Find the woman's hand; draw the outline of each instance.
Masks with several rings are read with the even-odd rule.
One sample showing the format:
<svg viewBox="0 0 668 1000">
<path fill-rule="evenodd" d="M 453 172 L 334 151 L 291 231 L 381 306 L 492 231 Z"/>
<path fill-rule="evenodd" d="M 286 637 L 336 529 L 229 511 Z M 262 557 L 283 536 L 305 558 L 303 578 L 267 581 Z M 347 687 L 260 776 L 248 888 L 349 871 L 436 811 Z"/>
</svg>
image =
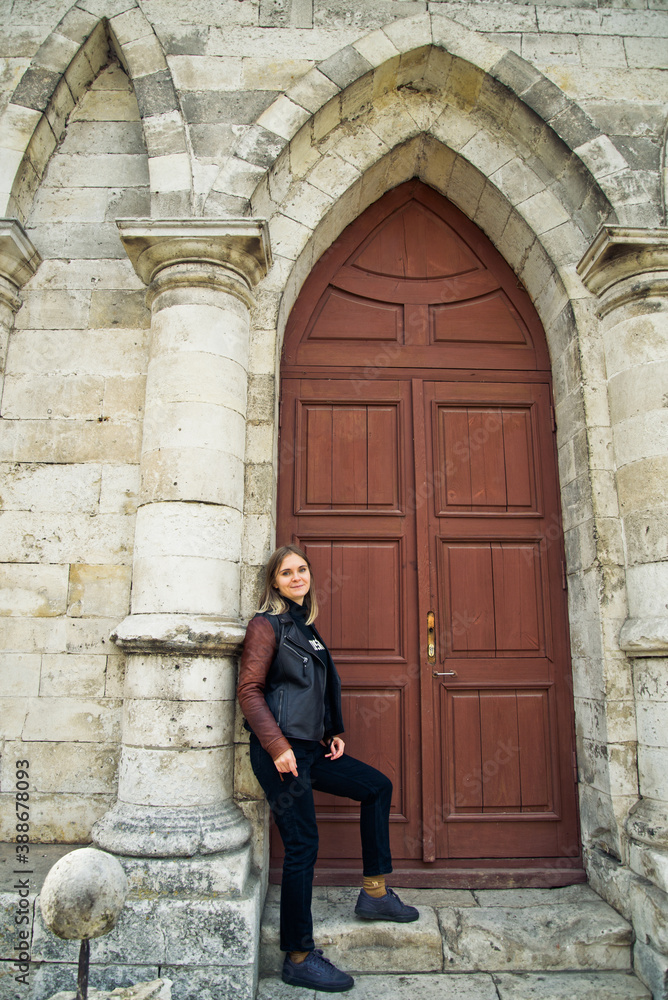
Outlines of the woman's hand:
<svg viewBox="0 0 668 1000">
<path fill-rule="evenodd" d="M 298 773 L 295 755 L 291 747 L 289 749 L 282 752 L 279 756 L 274 759 L 274 763 L 279 773 L 282 782 L 283 779 L 282 773 L 291 773 L 296 777 L 298 777 Z"/>
<path fill-rule="evenodd" d="M 334 760 L 343 755 L 345 746 L 343 739 L 337 736 L 333 738 L 330 744 L 330 753 L 324 755 L 332 760 Z"/>
</svg>

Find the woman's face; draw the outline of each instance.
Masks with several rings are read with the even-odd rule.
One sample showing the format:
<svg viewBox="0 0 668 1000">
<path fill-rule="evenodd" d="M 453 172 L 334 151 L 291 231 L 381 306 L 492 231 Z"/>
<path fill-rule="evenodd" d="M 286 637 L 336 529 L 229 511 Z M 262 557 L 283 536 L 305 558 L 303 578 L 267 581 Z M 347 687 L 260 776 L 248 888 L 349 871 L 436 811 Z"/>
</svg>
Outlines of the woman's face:
<svg viewBox="0 0 668 1000">
<path fill-rule="evenodd" d="M 282 597 L 288 598 L 301 605 L 310 587 L 310 574 L 308 564 L 299 556 L 295 553 L 290 553 L 283 560 L 275 576 L 274 585 Z"/>
</svg>

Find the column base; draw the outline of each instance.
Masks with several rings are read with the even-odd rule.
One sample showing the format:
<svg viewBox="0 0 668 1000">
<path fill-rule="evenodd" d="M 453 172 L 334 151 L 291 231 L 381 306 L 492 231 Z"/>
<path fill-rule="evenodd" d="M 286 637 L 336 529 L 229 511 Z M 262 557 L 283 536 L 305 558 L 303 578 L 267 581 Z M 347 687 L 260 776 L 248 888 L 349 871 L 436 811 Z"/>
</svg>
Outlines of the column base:
<svg viewBox="0 0 668 1000">
<path fill-rule="evenodd" d="M 251 831 L 250 825 L 234 802 L 229 801 L 215 806 L 190 806 L 186 807 L 144 806 L 118 802 L 93 826 L 92 836 L 94 844 L 114 854 L 145 858 L 188 857 L 236 851 L 248 843 Z"/>
<path fill-rule="evenodd" d="M 245 628 L 238 623 L 218 616 L 163 613 L 133 614 L 124 619 L 111 634 L 110 638 L 120 648 L 127 652 L 152 653 L 174 652 L 195 655 L 208 654 L 233 655 L 239 652 L 245 635 Z"/>
<path fill-rule="evenodd" d="M 120 857 L 131 884 L 131 890 L 116 927 L 108 935 L 91 941 L 89 989 L 109 989 L 132 982 L 145 982 L 162 977 L 172 981 L 172 1000 L 199 1000 L 203 997 L 233 997 L 237 1000 L 254 1000 L 257 981 L 259 926 L 263 900 L 260 880 L 252 873 L 245 881 L 242 892 L 216 895 L 189 878 L 187 862 L 183 859 L 143 861 L 157 892 L 152 891 L 149 883 L 136 882 L 137 868 L 136 860 Z M 60 990 L 72 989 L 76 982 L 79 942 L 59 940 L 45 927 L 38 904 L 35 908 L 31 973 L 32 996 L 48 997 Z M 192 859 L 194 868 L 205 867 L 209 859 Z"/>
</svg>

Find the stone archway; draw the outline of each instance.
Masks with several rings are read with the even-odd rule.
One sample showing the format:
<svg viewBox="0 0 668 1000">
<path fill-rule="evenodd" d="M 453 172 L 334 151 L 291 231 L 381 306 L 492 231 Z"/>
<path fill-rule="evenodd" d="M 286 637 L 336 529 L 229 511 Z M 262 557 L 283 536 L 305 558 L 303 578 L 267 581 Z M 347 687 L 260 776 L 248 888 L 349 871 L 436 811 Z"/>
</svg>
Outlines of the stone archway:
<svg viewBox="0 0 668 1000">
<path fill-rule="evenodd" d="M 527 289 L 545 328 L 553 372 L 566 551 L 579 756 L 584 773 L 596 776 L 579 787 L 584 841 L 621 856 L 624 820 L 637 795 L 637 780 L 623 729 L 616 726 L 617 706 L 609 705 L 603 693 L 611 684 L 626 691 L 628 713 L 634 713 L 629 666 L 620 657 L 615 635 L 621 566 L 618 551 L 605 542 L 597 482 L 611 483 L 615 472 L 610 452 L 596 427 L 609 419 L 598 391 L 604 363 L 590 302 L 575 269 L 601 222 L 616 216 L 601 187 L 578 153 L 527 105 L 486 72 L 439 49 L 435 54 L 424 36 L 421 47 L 404 38 L 404 51 L 368 69 L 309 115 L 295 112 L 280 98 L 271 114 L 285 113 L 284 133 L 293 137 L 249 198 L 254 215 L 268 217 L 275 263 L 258 291 L 257 336 L 271 344 L 275 328 L 280 345 L 287 317 L 312 267 L 346 226 L 384 192 L 416 176 L 449 198 L 486 233 Z M 273 460 L 269 444 L 260 445 L 259 427 L 254 427 L 248 462 L 249 479 L 271 489 Z M 619 752 L 628 763 L 622 782 L 604 762 Z M 449 100 L 431 75 L 443 64 Z M 383 93 L 370 103 L 368 96 L 374 80 L 383 81 Z M 536 142 L 544 158 L 540 167 L 533 160 Z M 605 737 L 596 718 L 610 719 Z M 493 100 L 498 113 L 493 123 L 487 110 Z M 607 486 L 606 505 L 617 503 Z M 267 385 L 273 368 L 264 361 Z M 416 85 L 406 83 L 414 73 Z"/>
<path fill-rule="evenodd" d="M 309 554 L 322 598 L 319 626 L 340 668 L 349 751 L 381 768 L 394 782 L 391 830 L 395 882 L 420 886 L 561 885 L 582 880 L 573 767 L 572 701 L 548 355 L 539 319 L 511 270 L 473 224 L 432 189 L 414 179 L 386 193 L 351 224 L 314 268 L 290 316 L 282 360 L 278 536 L 299 542 Z M 319 878 L 338 884 L 354 871 L 357 848 L 356 807 L 320 799 Z M 433 621 L 433 652 L 428 659 L 424 640 L 429 614 Z M 280 849 L 271 874 L 280 876 Z"/>
</svg>

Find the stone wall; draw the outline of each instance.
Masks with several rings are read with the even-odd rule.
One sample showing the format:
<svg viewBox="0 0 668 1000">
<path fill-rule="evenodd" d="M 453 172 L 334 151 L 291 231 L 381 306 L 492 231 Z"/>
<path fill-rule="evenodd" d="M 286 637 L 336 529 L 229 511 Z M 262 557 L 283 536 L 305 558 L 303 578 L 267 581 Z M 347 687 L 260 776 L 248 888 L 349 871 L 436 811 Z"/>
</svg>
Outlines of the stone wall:
<svg viewBox="0 0 668 1000">
<path fill-rule="evenodd" d="M 176 670 L 175 652 L 223 677 L 227 714 L 233 651 L 242 625 L 254 611 L 261 567 L 274 542 L 278 375 L 283 332 L 291 308 L 316 259 L 361 211 L 392 186 L 417 175 L 454 202 L 486 233 L 525 285 L 545 326 L 552 361 L 569 598 L 583 840 L 594 885 L 635 921 L 644 978 L 661 994 L 664 918 L 643 923 L 643 887 L 652 883 L 663 914 L 668 884 L 666 678 L 668 599 L 666 529 L 666 319 L 665 138 L 668 113 L 668 18 L 664 0 L 516 4 L 469 0 L 189 0 L 0 1 L 0 196 L 10 225 L 0 243 L 0 326 L 2 355 L 0 564 L 2 763 L 0 801 L 12 798 L 8 761 L 29 757 L 34 780 L 33 837 L 45 841 L 85 841 L 116 799 L 126 649 L 131 660 L 132 692 L 126 703 L 121 787 L 130 788 L 141 699 L 157 699 L 160 671 Z M 172 745 L 165 722 L 181 697 L 162 696 L 157 746 L 170 767 L 175 746 L 234 761 L 234 797 L 254 828 L 254 863 L 266 867 L 266 809 L 249 767 L 240 717 L 204 740 L 184 730 Z M 170 481 L 168 452 L 187 464 L 179 433 L 200 434 L 211 425 L 204 412 L 237 428 L 222 445 L 219 482 L 206 484 L 206 443 L 187 475 Z M 235 387 L 225 398 L 207 377 L 205 331 L 221 333 L 213 354 Z M 191 603 L 174 597 L 176 563 L 192 582 Z M 243 351 L 226 340 L 226 329 L 250 329 Z M 178 309 L 192 317 L 187 336 L 173 336 Z M 224 227 L 230 218 L 249 220 L 248 233 Z M 179 224 L 171 235 L 153 224 L 167 218 Z M 268 220 L 268 241 L 254 229 L 254 219 Z M 145 668 L 156 683 L 138 693 Z M 623 902 L 631 879 L 635 904 Z M 203 680 L 194 699 L 208 698 Z"/>
<path fill-rule="evenodd" d="M 115 795 L 125 659 L 109 640 L 109 632 L 128 611 L 149 323 L 143 289 L 123 251 L 114 219 L 120 214 L 144 214 L 150 210 L 147 157 L 136 99 L 129 80 L 117 61 L 102 70 L 68 115 L 65 131 L 49 162 L 25 223 L 28 235 L 38 242 L 42 263 L 24 290 L 6 358 L 2 407 L 2 512 L 1 516 L 3 648 L 3 794 L 11 791 L 11 768 L 15 759 L 29 758 L 34 779 L 32 835 L 44 841 L 88 841 L 92 823 L 109 808 Z M 10 809 L 2 808 L 2 838 L 12 839 L 13 826 Z"/>
</svg>

